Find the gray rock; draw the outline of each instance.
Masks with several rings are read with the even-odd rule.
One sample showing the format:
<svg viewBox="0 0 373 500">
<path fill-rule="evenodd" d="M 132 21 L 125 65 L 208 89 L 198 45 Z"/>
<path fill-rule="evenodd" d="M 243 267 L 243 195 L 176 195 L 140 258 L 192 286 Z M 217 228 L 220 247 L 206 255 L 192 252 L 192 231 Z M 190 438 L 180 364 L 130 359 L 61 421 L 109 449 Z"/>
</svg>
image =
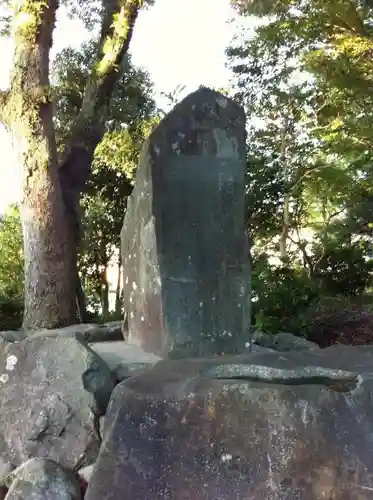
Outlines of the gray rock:
<svg viewBox="0 0 373 500">
<path fill-rule="evenodd" d="M 144 351 L 138 346 L 129 344 L 122 340 L 118 342 L 109 342 L 95 343 L 90 345 L 93 351 L 103 359 L 109 367 L 116 380 L 120 381 L 140 373 L 149 368 L 162 359 L 158 356 L 152 353 L 148 353 Z"/>
<path fill-rule="evenodd" d="M 21 343 L 5 345 L 0 351 L 0 455 L 4 461 L 8 461 L 16 466 L 33 457 L 47 457 L 69 468 L 92 463 L 96 458 L 100 444 L 97 428 L 98 424 L 98 417 L 104 413 L 111 393 L 115 384 L 109 369 L 105 362 L 89 348 L 73 338 L 57 338 L 27 339 Z"/>
<path fill-rule="evenodd" d="M 10 488 L 4 500 L 81 500 L 81 493 L 79 481 L 74 474 L 64 469 L 54 461 L 45 459 L 31 459 L 15 470 L 8 476 L 7 481 Z"/>
<path fill-rule="evenodd" d="M 0 338 L 6 341 L 11 342 L 19 342 L 25 339 L 26 335 L 25 331 L 21 330 L 11 330 L 7 331 L 0 331 Z"/>
<path fill-rule="evenodd" d="M 371 499 L 373 488 L 373 436 L 371 431 L 373 424 L 373 346 L 351 347 L 334 346 L 327 349 L 252 354 L 245 358 L 229 357 L 160 362 L 144 374 L 124 381 L 114 390 L 107 412 L 105 438 L 84 500 L 149 500 L 192 498 L 198 500 L 234 499 L 239 500 L 274 500 Z"/>
<path fill-rule="evenodd" d="M 6 477 L 10 474 L 15 467 L 9 461 L 5 461 L 0 455 L 0 487 L 4 486 L 5 484 Z"/>
<path fill-rule="evenodd" d="M 246 169 L 245 134 L 245 117 L 243 108 L 221 94 L 206 88 L 202 88 L 188 96 L 156 127 L 144 145 L 137 174 L 135 187 L 129 200 L 121 234 L 124 277 L 124 309 L 128 324 L 128 342 L 139 345 L 145 350 L 164 357 L 177 358 L 240 352 L 244 347 L 248 321 L 248 291 L 249 287 L 248 246 L 245 230 L 245 187 L 244 176 Z"/>
<path fill-rule="evenodd" d="M 248 345 L 246 345 L 246 347 L 244 351 L 240 354 L 237 356 L 242 357 L 244 357 L 250 354 L 260 353 L 275 352 L 274 349 L 268 348 L 270 347 L 265 347 L 254 344 L 251 345 L 251 350 L 250 348 L 250 344 Z"/>
<path fill-rule="evenodd" d="M 92 464 L 79 470 L 79 476 L 85 480 L 88 484 L 90 480 L 93 471 L 94 469 L 94 465 L 96 464 Z"/>
<path fill-rule="evenodd" d="M 96 342 L 123 340 L 122 323 L 120 320 L 103 324 L 79 324 L 57 329 L 43 329 L 35 331 L 28 331 L 23 335 L 34 338 L 39 337 L 55 337 L 74 338 L 78 340 L 91 343 Z"/>
<path fill-rule="evenodd" d="M 297 350 L 320 349 L 320 347 L 315 343 L 307 340 L 301 337 L 298 337 L 290 333 L 280 332 L 274 335 L 266 334 L 258 331 L 253 333 L 253 342 L 259 346 L 269 348 L 274 350 L 283 352 L 286 351 Z"/>
<path fill-rule="evenodd" d="M 101 438 L 102 439 L 104 439 L 105 423 L 105 417 L 104 415 L 99 418 L 99 430 Z"/>
</svg>

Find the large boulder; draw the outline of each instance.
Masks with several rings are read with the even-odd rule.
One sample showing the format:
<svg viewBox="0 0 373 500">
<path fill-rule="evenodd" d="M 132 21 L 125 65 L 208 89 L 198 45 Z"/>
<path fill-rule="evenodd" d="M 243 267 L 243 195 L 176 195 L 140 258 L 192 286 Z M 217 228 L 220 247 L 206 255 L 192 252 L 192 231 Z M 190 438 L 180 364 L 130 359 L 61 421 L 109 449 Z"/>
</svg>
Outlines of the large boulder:
<svg viewBox="0 0 373 500">
<path fill-rule="evenodd" d="M 349 347 L 335 346 L 324 350 L 309 350 L 280 353 L 252 354 L 246 358 L 228 357 L 203 360 L 161 361 L 146 373 L 121 383 L 114 390 L 106 417 L 104 439 L 87 491 L 86 500 L 149 500 L 176 500 L 190 498 L 194 500 L 262 500 L 266 499 L 283 500 L 367 500 L 373 498 L 373 440 L 371 431 L 373 424 L 373 347 Z"/>
<path fill-rule="evenodd" d="M 137 174 L 135 187 L 129 199 L 121 235 L 124 282 L 124 309 L 128 323 L 128 341 L 162 357 L 177 358 L 239 352 L 244 348 L 248 325 L 249 286 L 248 245 L 245 228 L 245 177 L 246 165 L 245 138 L 245 117 L 243 109 L 237 104 L 219 93 L 206 88 L 202 88 L 188 96 L 171 111 L 154 130 L 144 145 Z"/>
<path fill-rule="evenodd" d="M 3 343 L 0 347 L 0 455 L 3 461 L 17 466 L 32 457 L 47 457 L 70 469 L 94 462 L 101 444 L 98 429 L 98 418 L 104 413 L 115 384 L 109 368 L 102 359 L 86 346 L 72 338 L 41 338 L 27 339 L 19 343 Z"/>
</svg>

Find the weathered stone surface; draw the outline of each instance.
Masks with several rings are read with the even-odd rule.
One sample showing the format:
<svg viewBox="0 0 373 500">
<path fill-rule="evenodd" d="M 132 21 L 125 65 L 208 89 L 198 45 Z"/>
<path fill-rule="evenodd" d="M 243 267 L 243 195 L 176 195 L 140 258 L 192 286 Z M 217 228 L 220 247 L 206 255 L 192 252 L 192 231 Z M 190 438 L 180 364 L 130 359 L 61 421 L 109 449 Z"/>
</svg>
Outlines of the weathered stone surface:
<svg viewBox="0 0 373 500">
<path fill-rule="evenodd" d="M 129 344 L 122 340 L 117 342 L 100 342 L 89 345 L 93 351 L 103 359 L 109 367 L 113 375 L 118 382 L 137 374 L 152 367 L 156 363 L 163 359 L 152 353 L 146 352 L 138 346 Z"/>
<path fill-rule="evenodd" d="M 24 333 L 24 337 L 28 336 L 32 338 L 41 337 L 55 337 L 74 338 L 78 340 L 91 343 L 95 342 L 112 341 L 118 341 L 123 339 L 122 325 L 122 321 L 114 321 L 102 324 L 79 324 L 57 329 L 43 329 L 35 331 L 29 331 Z M 7 332 L 9 337 L 10 332 Z"/>
<path fill-rule="evenodd" d="M 45 459 L 31 459 L 15 470 L 8 476 L 7 481 L 9 485 L 9 490 L 4 500 L 81 500 L 81 493 L 79 481 L 74 474 L 66 470 L 54 461 Z"/>
<path fill-rule="evenodd" d="M 367 500 L 373 498 L 373 440 L 371 431 L 373 424 L 373 347 L 344 347 L 336 346 L 323 350 L 308 350 L 283 353 L 251 354 L 246 360 L 233 357 L 205 360 L 161 361 L 145 374 L 128 380 L 118 385 L 113 393 L 106 418 L 104 441 L 87 491 L 86 500 L 149 500 L 178 500 L 182 499 L 205 500 Z"/>
<path fill-rule="evenodd" d="M 248 249 L 244 226 L 245 120 L 243 109 L 223 95 L 203 87 L 187 97 L 158 125 L 144 145 L 137 174 L 135 188 L 129 200 L 121 235 L 124 273 L 124 308 L 128 322 L 128 341 L 164 357 L 175 358 L 225 353 L 237 353 L 244 347 L 248 318 Z"/>
<path fill-rule="evenodd" d="M 0 331 L 0 339 L 4 340 L 8 342 L 19 342 L 25 339 L 26 337 L 26 333 L 22 330 L 9 330 L 5 331 Z"/>
<path fill-rule="evenodd" d="M 283 351 L 315 349 L 321 348 L 315 343 L 307 340 L 301 337 L 298 337 L 290 333 L 280 332 L 274 335 L 266 334 L 259 331 L 253 332 L 253 342 L 259 346 L 268 348 L 283 352 Z"/>
<path fill-rule="evenodd" d="M 0 351 L 0 457 L 16 466 L 33 457 L 47 457 L 69 468 L 91 463 L 95 460 L 100 444 L 99 436 L 97 431 L 98 417 L 104 413 L 114 386 L 114 381 L 108 367 L 103 360 L 90 349 L 74 338 L 30 338 L 19 343 L 3 345 Z"/>
<path fill-rule="evenodd" d="M 94 467 L 95 464 L 93 464 L 88 466 L 83 468 L 84 469 L 79 470 L 79 476 L 88 484 L 92 475 L 92 474 Z"/>
<path fill-rule="evenodd" d="M 245 350 L 242 353 L 237 356 L 242 357 L 246 357 L 250 354 L 265 353 L 271 352 L 275 352 L 275 350 L 268 347 L 265 347 L 254 344 L 251 344 L 251 349 L 249 343 L 245 346 Z"/>
</svg>

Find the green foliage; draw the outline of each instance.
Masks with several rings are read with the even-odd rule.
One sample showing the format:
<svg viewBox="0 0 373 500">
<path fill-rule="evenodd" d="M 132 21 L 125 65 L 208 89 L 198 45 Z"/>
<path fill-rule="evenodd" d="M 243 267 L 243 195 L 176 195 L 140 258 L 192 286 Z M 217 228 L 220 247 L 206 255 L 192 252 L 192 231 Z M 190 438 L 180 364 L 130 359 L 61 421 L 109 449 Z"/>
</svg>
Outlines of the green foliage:
<svg viewBox="0 0 373 500">
<path fill-rule="evenodd" d="M 340 309 L 349 297 L 364 297 L 372 281 L 372 250 L 373 137 L 372 90 L 373 64 L 370 55 L 373 48 L 372 5 L 355 0 L 339 0 L 332 2 L 321 0 L 280 0 L 275 2 L 256 0 L 232 0 L 233 4 L 243 16 L 256 16 L 256 32 L 241 36 L 236 44 L 227 51 L 235 78 L 235 98 L 244 105 L 249 118 L 248 142 L 247 201 L 248 226 L 254 256 L 266 252 L 277 264 L 269 265 L 266 258 L 254 259 L 254 326 L 273 332 L 283 329 L 301 333 L 316 299 L 320 305 L 334 296 Z"/>
<path fill-rule="evenodd" d="M 317 283 L 311 281 L 303 269 L 299 269 L 287 267 L 278 267 L 268 264 L 268 255 L 262 254 L 253 260 L 252 293 L 252 319 L 254 329 L 258 329 L 265 332 L 271 333 L 275 333 L 282 330 L 297 333 L 301 325 L 301 317 L 302 313 L 317 296 L 318 292 Z"/>
<path fill-rule="evenodd" d="M 0 224 L 0 250 L 2 257 L 0 261 L 0 296 L 5 297 L 11 297 L 19 299 L 23 299 L 24 287 L 24 276 L 23 253 L 22 230 L 18 207 L 10 206 L 2 218 Z"/>
<path fill-rule="evenodd" d="M 365 249 L 359 245 L 346 245 L 341 247 L 330 248 L 326 251 L 318 262 L 315 275 L 315 279 L 319 279 L 325 293 L 329 295 L 355 296 L 363 293 L 372 281 L 373 273 L 373 261 L 367 257 Z"/>
<path fill-rule="evenodd" d="M 120 233 L 126 206 L 126 201 L 133 188 L 135 173 L 142 143 L 158 120 L 153 94 L 152 84 L 147 73 L 133 66 L 128 56 L 121 69 L 122 76 L 111 98 L 109 114 L 106 123 L 106 133 L 96 148 L 92 168 L 92 173 L 81 201 L 83 216 L 83 239 L 80 250 L 79 267 L 88 306 L 97 316 L 108 292 L 106 274 L 108 265 L 117 253 L 120 245 Z M 92 63 L 96 60 L 97 44 L 93 41 L 82 47 L 79 51 L 67 48 L 58 55 L 53 65 L 52 80 L 53 101 L 55 110 L 55 123 L 58 144 L 62 150 L 75 119 L 81 107 L 83 95 Z"/>
<path fill-rule="evenodd" d="M 95 40 L 83 45 L 80 50 L 69 48 L 65 49 L 57 55 L 52 68 L 52 95 L 54 107 L 54 117 L 58 144 L 61 148 L 69 136 L 70 130 L 80 110 L 84 93 L 91 67 L 96 57 L 98 47 Z M 120 131 L 124 128 L 129 130 L 135 137 L 139 128 L 139 122 L 144 121 L 155 114 L 155 103 L 153 97 L 153 86 L 148 74 L 142 70 L 134 67 L 128 55 L 123 64 L 121 78 L 110 101 L 110 112 L 106 124 L 107 132 Z"/>
<path fill-rule="evenodd" d="M 0 249 L 2 257 L 0 261 L 0 330 L 7 330 L 20 328 L 22 323 L 24 287 L 24 270 L 23 259 L 22 230 L 18 208 L 12 205 L 3 216 L 0 223 Z"/>
</svg>

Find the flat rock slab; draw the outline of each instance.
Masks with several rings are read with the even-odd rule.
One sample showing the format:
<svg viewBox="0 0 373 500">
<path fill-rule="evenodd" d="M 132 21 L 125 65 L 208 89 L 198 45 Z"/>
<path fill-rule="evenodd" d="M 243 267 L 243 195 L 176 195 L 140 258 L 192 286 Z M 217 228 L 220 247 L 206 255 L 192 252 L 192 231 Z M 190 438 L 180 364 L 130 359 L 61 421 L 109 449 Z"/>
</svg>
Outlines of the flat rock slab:
<svg viewBox="0 0 373 500">
<path fill-rule="evenodd" d="M 267 334 L 258 331 L 253 333 L 253 341 L 258 345 L 262 347 L 269 348 L 281 352 L 295 350 L 320 349 L 319 345 L 313 342 L 307 340 L 301 337 L 299 337 L 290 333 L 282 332 L 275 334 Z"/>
<path fill-rule="evenodd" d="M 294 351 L 285 353 L 252 354 L 246 358 L 228 357 L 201 360 L 161 361 L 146 373 L 121 383 L 114 390 L 106 417 L 104 441 L 87 491 L 86 500 L 158 500 L 178 500 L 182 499 L 205 500 L 323 500 L 367 500 L 373 498 L 373 439 L 371 430 L 373 426 L 373 347 L 342 347 L 336 346 L 323 350 Z"/>
<path fill-rule="evenodd" d="M 123 323 L 120 321 L 115 321 L 102 324 L 77 324 L 62 328 L 52 329 L 44 329 L 33 331 L 23 332 L 23 336 L 31 338 L 42 337 L 57 337 L 74 338 L 81 341 L 90 342 L 117 341 L 123 339 L 122 327 Z M 5 332 L 7 335 L 6 339 L 11 338 L 10 332 Z M 14 338 L 18 338 L 16 334 Z"/>
<path fill-rule="evenodd" d="M 37 457 L 47 457 L 69 468 L 91 463 L 95 460 L 100 444 L 100 438 L 97 431 L 99 416 L 104 413 L 115 383 L 109 368 L 104 361 L 85 345 L 73 338 L 41 338 L 27 339 L 19 343 L 2 344 L 0 351 L 0 455 L 3 461 L 18 466 L 30 458 Z"/>
<path fill-rule="evenodd" d="M 138 346 L 129 344 L 122 340 L 117 342 L 101 342 L 90 344 L 91 349 L 103 359 L 109 367 L 116 379 L 120 381 L 137 374 L 152 367 L 156 363 L 163 359 L 152 353 L 146 352 Z"/>
<path fill-rule="evenodd" d="M 113 321 L 102 324 L 89 323 L 72 325 L 64 328 L 48 329 L 44 329 L 33 331 L 16 330 L 0 331 L 0 338 L 10 342 L 19 342 L 27 338 L 46 337 L 56 337 L 75 338 L 80 341 L 91 342 L 118 341 L 123 339 L 123 321 Z"/>
<path fill-rule="evenodd" d="M 195 356 L 239 353 L 244 346 L 248 324 L 248 286 L 249 282 L 248 249 L 245 225 L 245 203 L 246 139 L 244 110 L 238 104 L 219 93 L 206 88 L 202 88 L 183 99 L 156 127 L 144 145 L 137 173 L 135 187 L 129 199 L 121 235 L 124 282 L 124 308 L 128 321 L 128 342 L 141 345 L 144 350 L 174 359 Z"/>
</svg>

